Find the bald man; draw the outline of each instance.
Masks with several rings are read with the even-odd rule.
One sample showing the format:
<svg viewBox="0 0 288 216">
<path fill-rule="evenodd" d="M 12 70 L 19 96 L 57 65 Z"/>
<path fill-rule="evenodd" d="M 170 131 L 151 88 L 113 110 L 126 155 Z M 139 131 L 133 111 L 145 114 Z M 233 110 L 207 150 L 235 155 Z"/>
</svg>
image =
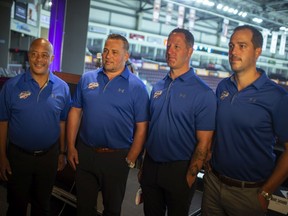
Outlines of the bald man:
<svg viewBox="0 0 288 216">
<path fill-rule="evenodd" d="M 0 180 L 8 181 L 7 188 L 7 198 L 9 205 L 7 213 L 8 216 L 26 216 L 28 202 L 31 203 L 31 215 L 35 215 L 40 216 L 49 215 L 50 203 L 50 198 L 57 170 L 61 170 L 66 166 L 65 149 L 65 123 L 70 104 L 70 94 L 68 86 L 65 82 L 54 75 L 49 71 L 49 67 L 53 60 L 53 47 L 49 41 L 42 38 L 38 38 L 31 43 L 28 55 L 30 67 L 26 72 L 8 80 L 3 87 L 0 95 Z"/>
</svg>

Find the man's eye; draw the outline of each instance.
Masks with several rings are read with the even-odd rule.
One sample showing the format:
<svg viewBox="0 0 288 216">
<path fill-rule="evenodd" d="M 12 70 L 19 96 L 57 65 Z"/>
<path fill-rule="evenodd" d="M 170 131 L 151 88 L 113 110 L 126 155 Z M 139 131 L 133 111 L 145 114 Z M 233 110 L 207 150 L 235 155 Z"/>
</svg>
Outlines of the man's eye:
<svg viewBox="0 0 288 216">
<path fill-rule="evenodd" d="M 47 54 L 42 54 L 41 58 L 42 57 L 44 59 L 48 59 L 49 57 L 49 55 Z"/>
</svg>

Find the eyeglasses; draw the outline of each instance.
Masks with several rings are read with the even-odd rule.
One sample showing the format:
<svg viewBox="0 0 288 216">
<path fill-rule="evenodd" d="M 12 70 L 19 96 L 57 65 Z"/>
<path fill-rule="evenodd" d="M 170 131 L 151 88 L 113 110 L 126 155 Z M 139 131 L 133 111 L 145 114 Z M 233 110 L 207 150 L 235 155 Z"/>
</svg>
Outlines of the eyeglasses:
<svg viewBox="0 0 288 216">
<path fill-rule="evenodd" d="M 47 53 L 43 53 L 33 52 L 28 53 L 31 55 L 29 55 L 32 60 L 34 60 L 38 58 L 45 59 L 43 60 L 48 60 L 50 57 L 51 56 Z"/>
</svg>

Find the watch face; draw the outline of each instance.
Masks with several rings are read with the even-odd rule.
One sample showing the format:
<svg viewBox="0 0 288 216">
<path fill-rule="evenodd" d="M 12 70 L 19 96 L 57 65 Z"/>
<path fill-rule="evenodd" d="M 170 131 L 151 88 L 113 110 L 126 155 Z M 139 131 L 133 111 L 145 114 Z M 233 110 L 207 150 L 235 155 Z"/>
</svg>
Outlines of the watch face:
<svg viewBox="0 0 288 216">
<path fill-rule="evenodd" d="M 272 199 L 272 194 L 267 193 L 269 192 L 262 191 L 261 194 L 264 198 L 268 201 Z"/>
<path fill-rule="evenodd" d="M 136 165 L 132 162 L 128 165 L 130 168 L 134 168 L 135 166 Z"/>
</svg>

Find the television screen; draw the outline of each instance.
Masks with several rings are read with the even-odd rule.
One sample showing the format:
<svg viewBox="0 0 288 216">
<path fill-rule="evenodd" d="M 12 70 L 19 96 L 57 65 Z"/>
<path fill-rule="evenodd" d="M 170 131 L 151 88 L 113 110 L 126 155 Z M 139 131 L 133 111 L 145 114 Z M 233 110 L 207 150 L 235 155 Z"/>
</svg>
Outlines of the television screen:
<svg viewBox="0 0 288 216">
<path fill-rule="evenodd" d="M 26 23 L 27 17 L 27 4 L 20 2 L 15 2 L 15 6 L 14 19 L 18 20 L 22 22 Z"/>
</svg>

